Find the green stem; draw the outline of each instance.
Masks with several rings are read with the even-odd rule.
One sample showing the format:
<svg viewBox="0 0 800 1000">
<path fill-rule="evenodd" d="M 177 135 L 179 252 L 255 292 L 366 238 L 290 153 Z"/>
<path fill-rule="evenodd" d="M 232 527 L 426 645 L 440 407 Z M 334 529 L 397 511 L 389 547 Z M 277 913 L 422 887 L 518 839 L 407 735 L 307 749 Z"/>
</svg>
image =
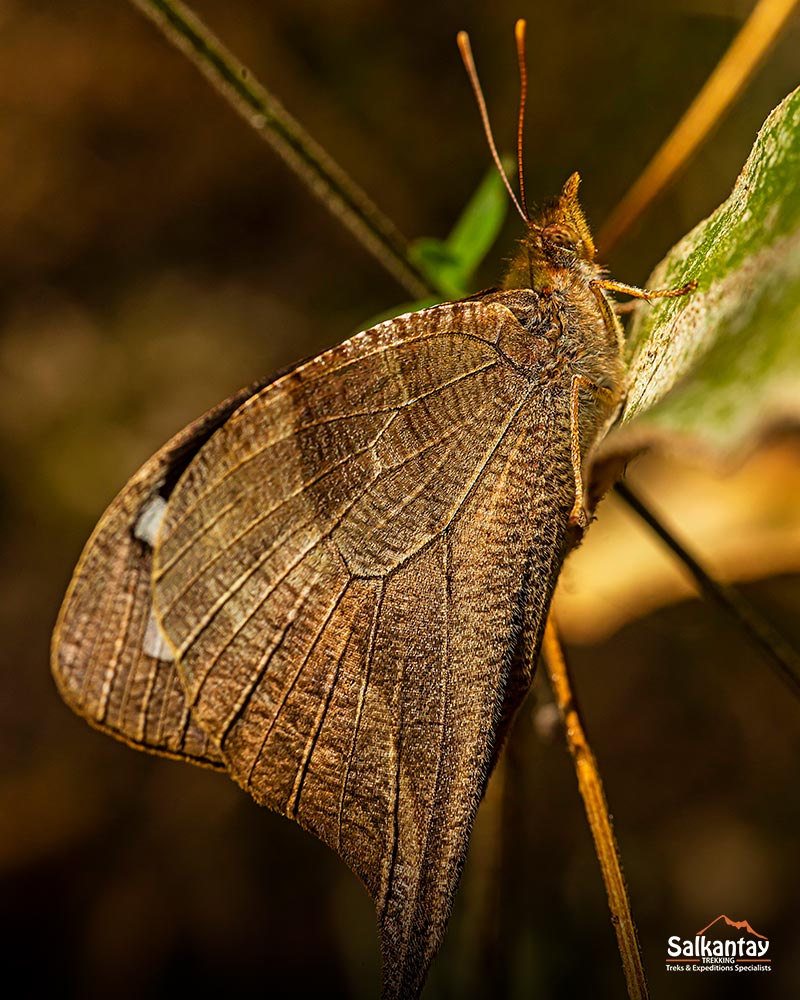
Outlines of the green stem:
<svg viewBox="0 0 800 1000">
<path fill-rule="evenodd" d="M 407 242 L 392 223 L 331 157 L 299 124 L 280 103 L 180 0 L 130 0 L 133 4 L 155 23 L 165 36 L 191 60 L 216 89 L 251 127 L 274 148 L 289 166 L 412 296 L 420 298 L 431 292 L 428 283 L 409 258 Z"/>
</svg>

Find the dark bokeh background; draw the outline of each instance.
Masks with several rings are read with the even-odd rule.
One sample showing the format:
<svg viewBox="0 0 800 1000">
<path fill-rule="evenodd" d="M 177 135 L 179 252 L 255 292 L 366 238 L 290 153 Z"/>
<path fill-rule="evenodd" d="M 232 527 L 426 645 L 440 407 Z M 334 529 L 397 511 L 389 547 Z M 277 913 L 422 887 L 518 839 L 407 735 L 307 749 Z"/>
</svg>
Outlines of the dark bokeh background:
<svg viewBox="0 0 800 1000">
<path fill-rule="evenodd" d="M 358 883 L 331 853 L 293 825 L 255 806 L 225 777 L 138 754 L 93 731 L 61 705 L 47 671 L 49 633 L 79 550 L 106 503 L 143 460 L 176 429 L 253 377 L 335 342 L 406 296 L 327 214 L 175 51 L 124 0 L 4 1 L 0 5 L 0 611 L 4 638 L 0 698 L 0 949 L 7 977 L 68 997 L 160 998 L 174 994 L 374 997 L 377 983 L 377 945 L 370 906 Z M 511 27 L 516 16 L 529 17 L 532 89 L 527 150 L 527 189 L 544 197 L 579 168 L 590 219 L 602 221 L 706 77 L 752 5 L 714 0 L 667 0 L 661 3 L 423 3 L 208 0 L 195 7 L 410 235 L 444 235 L 487 168 L 486 147 L 453 40 L 458 28 L 469 28 L 498 134 L 511 146 L 518 93 Z M 798 706 L 726 622 L 697 602 L 665 610 L 574 656 L 578 684 L 608 785 L 656 997 L 800 996 Z M 482 816 L 449 936 L 430 980 L 429 997 L 618 997 L 622 980 L 599 877 L 562 740 L 540 735 L 546 691 L 539 684 Z M 743 98 L 675 187 L 610 262 L 620 279 L 639 282 L 670 244 L 726 196 L 765 115 L 797 83 L 800 28 L 796 19 Z M 774 972 L 757 976 L 665 976 L 662 960 L 669 934 L 691 935 L 723 911 L 771 937 Z M 797 642 L 800 582 L 773 578 L 752 592 Z M 512 222 L 484 279 L 490 284 L 518 229 Z"/>
</svg>

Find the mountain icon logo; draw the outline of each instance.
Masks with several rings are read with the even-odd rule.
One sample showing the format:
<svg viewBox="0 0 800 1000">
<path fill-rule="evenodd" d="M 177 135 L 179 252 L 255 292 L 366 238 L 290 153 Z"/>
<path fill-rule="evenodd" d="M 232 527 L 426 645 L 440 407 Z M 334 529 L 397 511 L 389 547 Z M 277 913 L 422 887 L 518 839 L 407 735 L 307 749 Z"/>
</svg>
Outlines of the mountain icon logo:
<svg viewBox="0 0 800 1000">
<path fill-rule="evenodd" d="M 724 914 L 722 914 L 697 933 L 697 937 L 703 936 L 713 927 L 721 921 L 724 921 L 723 925 L 736 930 L 743 930 L 763 940 L 769 940 L 766 936 L 754 930 L 747 920 L 735 921 Z"/>
</svg>

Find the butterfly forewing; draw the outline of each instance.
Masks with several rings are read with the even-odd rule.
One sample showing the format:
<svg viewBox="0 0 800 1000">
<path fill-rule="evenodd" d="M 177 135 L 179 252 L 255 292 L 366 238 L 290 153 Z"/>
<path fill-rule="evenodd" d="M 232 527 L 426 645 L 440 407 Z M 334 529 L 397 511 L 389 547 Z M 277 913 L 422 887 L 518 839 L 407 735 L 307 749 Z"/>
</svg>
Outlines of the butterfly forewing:
<svg viewBox="0 0 800 1000">
<path fill-rule="evenodd" d="M 532 391 L 536 360 L 530 338 L 506 308 L 477 301 L 447 305 L 377 327 L 284 376 L 244 404 L 201 450 L 172 494 L 158 539 L 153 580 L 156 615 L 178 659 L 190 709 L 220 748 L 228 769 L 257 799 L 297 819 L 341 853 L 366 884 L 376 904 L 381 925 L 386 996 L 414 996 L 443 932 L 473 819 L 493 758 L 511 661 L 525 622 L 535 644 L 560 558 L 573 491 L 568 453 L 545 470 L 535 464 L 562 415 L 547 392 Z M 497 345 L 524 345 L 531 368 L 510 359 Z M 528 602 L 527 583 L 538 579 L 534 603 Z"/>
</svg>

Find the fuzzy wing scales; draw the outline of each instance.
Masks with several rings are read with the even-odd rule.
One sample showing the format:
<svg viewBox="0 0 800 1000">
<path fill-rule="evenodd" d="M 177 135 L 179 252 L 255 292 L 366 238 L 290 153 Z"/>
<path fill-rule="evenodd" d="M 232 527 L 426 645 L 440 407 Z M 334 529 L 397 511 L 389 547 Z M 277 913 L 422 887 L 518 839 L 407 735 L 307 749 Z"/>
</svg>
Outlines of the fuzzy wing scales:
<svg viewBox="0 0 800 1000">
<path fill-rule="evenodd" d="M 221 752 L 229 771 L 256 799 L 294 818 L 338 851 L 363 881 L 374 899 L 381 927 L 386 997 L 415 997 L 442 935 L 464 858 L 471 826 L 493 759 L 512 656 L 520 641 L 527 607 L 529 636 L 536 643 L 560 552 L 566 513 L 554 526 L 530 507 L 540 474 L 536 458 L 551 435 L 553 413 L 531 379 L 496 349 L 502 330 L 517 322 L 504 310 L 465 303 L 441 307 L 369 332 L 295 371 L 248 401 L 214 436 L 192 463 L 172 497 L 158 540 L 153 580 L 157 618 L 180 664 L 188 705 Z"/>
</svg>

